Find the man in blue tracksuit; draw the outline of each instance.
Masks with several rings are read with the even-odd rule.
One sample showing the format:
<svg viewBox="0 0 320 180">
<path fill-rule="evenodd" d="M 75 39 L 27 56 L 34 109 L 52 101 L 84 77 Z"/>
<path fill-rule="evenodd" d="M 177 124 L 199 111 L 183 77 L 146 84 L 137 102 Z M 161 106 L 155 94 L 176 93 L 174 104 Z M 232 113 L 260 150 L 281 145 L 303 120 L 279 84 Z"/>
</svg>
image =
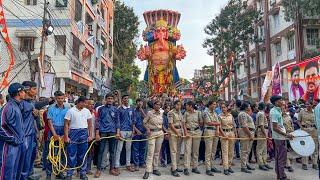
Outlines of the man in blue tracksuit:
<svg viewBox="0 0 320 180">
<path fill-rule="evenodd" d="M 131 166 L 131 144 L 132 144 L 130 140 L 132 139 L 133 129 L 135 121 L 134 118 L 134 109 L 130 107 L 129 102 L 129 96 L 127 95 L 123 95 L 122 98 L 122 104 L 118 109 L 118 119 L 117 121 L 120 132 L 121 138 L 125 139 L 130 141 L 126 141 L 126 167 L 128 171 L 133 172 L 134 170 Z M 120 162 L 120 158 L 121 152 L 123 148 L 124 141 L 120 140 L 119 140 L 117 144 L 116 154 L 115 159 L 116 157 L 115 163 L 115 167 L 119 173 Z"/>
<path fill-rule="evenodd" d="M 117 171 L 115 169 L 115 161 L 114 163 L 115 152 L 116 138 L 115 138 L 111 136 L 116 136 L 118 139 L 120 136 L 120 131 L 118 130 L 117 119 L 117 112 L 118 112 L 116 107 L 112 106 L 114 100 L 113 98 L 113 94 L 110 93 L 105 96 L 106 104 L 98 109 L 98 113 L 95 125 L 96 133 L 96 140 L 100 142 L 99 151 L 97 159 L 97 170 L 95 174 L 95 178 L 99 178 L 101 175 L 102 165 L 102 161 L 105 148 L 106 145 L 108 145 L 109 155 L 110 169 L 109 173 L 114 176 L 118 176 L 119 175 Z M 100 139 L 104 137 L 111 137 L 113 138 L 104 139 Z"/>
<path fill-rule="evenodd" d="M 24 159 L 23 153 L 25 153 L 24 146 L 24 141 L 25 133 L 23 125 L 22 112 L 21 114 L 20 104 L 23 99 L 25 95 L 24 88 L 20 83 L 14 83 L 9 86 L 8 91 L 9 96 L 10 94 L 10 99 L 8 103 L 3 107 L 1 114 L 0 142 L 1 144 L 2 158 L 1 175 L 0 180 L 13 180 L 20 179 L 23 165 Z"/>
<path fill-rule="evenodd" d="M 64 93 L 60 91 L 56 91 L 54 94 L 56 103 L 49 107 L 48 110 L 47 117 L 48 121 L 48 125 L 50 130 L 48 134 L 48 139 L 49 141 L 52 137 L 54 141 L 56 141 L 60 139 L 58 138 L 62 138 L 64 134 L 64 126 L 65 116 L 69 108 L 68 107 L 64 105 L 65 96 Z M 49 180 L 51 179 L 52 169 L 52 165 L 49 160 L 48 160 L 45 167 L 47 176 L 46 179 Z M 55 179 L 64 179 L 65 177 L 62 172 L 61 174 L 57 175 Z"/>
<path fill-rule="evenodd" d="M 88 142 L 91 142 L 92 138 L 88 135 L 91 134 L 92 126 L 92 115 L 90 111 L 86 107 L 85 109 L 86 103 L 86 97 L 80 96 L 76 101 L 76 106 L 75 106 L 68 110 L 65 116 L 64 134 L 65 143 L 67 143 L 67 152 L 68 168 L 72 168 L 76 167 L 81 166 L 79 170 L 80 172 L 80 180 L 86 180 L 89 178 L 86 176 L 87 168 L 87 159 L 84 157 L 88 149 Z M 67 170 L 67 180 L 72 180 L 73 170 Z"/>
<path fill-rule="evenodd" d="M 137 140 L 146 139 L 146 134 L 145 136 L 146 130 L 143 124 L 143 119 L 144 119 L 146 115 L 142 107 L 143 106 L 143 102 L 141 99 L 137 99 L 136 102 L 136 108 L 134 112 L 135 121 L 134 132 L 133 140 Z M 139 169 L 139 167 L 144 168 L 145 164 L 145 163 L 146 141 L 140 141 L 142 142 L 137 141 L 139 142 L 133 142 L 132 145 L 133 150 L 132 153 L 133 158 L 133 162 L 135 166 L 135 170 L 138 171 Z"/>
<path fill-rule="evenodd" d="M 37 85 L 35 82 L 29 81 L 25 81 L 21 84 L 24 86 L 25 92 L 25 96 L 24 100 L 22 100 L 20 104 L 22 116 L 23 118 L 23 123 L 25 135 L 24 145 L 25 147 L 25 152 L 23 153 L 24 157 L 24 162 L 21 162 L 23 165 L 22 173 L 20 178 L 26 180 L 31 174 L 33 169 L 34 159 L 32 159 L 33 152 L 35 144 L 36 134 L 35 125 L 36 127 L 35 118 L 35 109 L 33 100 L 37 94 Z"/>
</svg>

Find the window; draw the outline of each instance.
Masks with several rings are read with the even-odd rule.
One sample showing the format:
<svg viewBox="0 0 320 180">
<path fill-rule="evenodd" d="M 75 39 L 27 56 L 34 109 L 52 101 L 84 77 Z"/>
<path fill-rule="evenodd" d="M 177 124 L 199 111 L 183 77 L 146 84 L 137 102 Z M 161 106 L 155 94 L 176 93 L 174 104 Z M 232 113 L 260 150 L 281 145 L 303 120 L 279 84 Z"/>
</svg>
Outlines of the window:
<svg viewBox="0 0 320 180">
<path fill-rule="evenodd" d="M 260 58 L 259 56 L 261 64 L 264 64 L 265 63 L 266 55 L 265 51 L 260 51 Z"/>
<path fill-rule="evenodd" d="M 28 5 L 37 5 L 37 0 L 25 0 L 25 4 Z"/>
<path fill-rule="evenodd" d="M 319 42 L 318 43 L 319 39 L 319 29 L 306 29 L 307 43 L 309 45 L 317 45 Z"/>
<path fill-rule="evenodd" d="M 57 55 L 65 55 L 66 53 L 66 36 L 64 35 L 56 35 L 54 36 L 55 40 L 55 48 L 56 46 L 54 54 Z"/>
<path fill-rule="evenodd" d="M 288 46 L 288 50 L 290 51 L 294 49 L 295 48 L 295 44 L 293 43 L 295 43 L 294 38 L 296 36 L 293 35 L 289 37 L 287 41 Z"/>
<path fill-rule="evenodd" d="M 82 20 L 82 6 L 81 2 L 78 1 L 80 0 L 76 0 L 75 3 L 75 10 L 74 14 L 75 12 L 74 18 L 75 22 L 78 22 Z"/>
<path fill-rule="evenodd" d="M 264 35 L 265 37 L 264 30 L 264 26 L 259 26 L 259 34 L 261 39 L 264 40 L 265 39 Z"/>
<path fill-rule="evenodd" d="M 59 7 L 67 7 L 68 3 L 68 0 L 56 0 L 56 5 L 54 6 Z"/>
<path fill-rule="evenodd" d="M 34 51 L 34 39 L 36 38 L 32 37 L 21 37 L 20 40 L 20 51 L 23 52 Z"/>
<path fill-rule="evenodd" d="M 275 44 L 276 56 L 281 56 L 282 55 L 281 44 L 280 42 Z"/>
<path fill-rule="evenodd" d="M 274 15 L 273 16 L 274 28 L 275 28 L 279 27 L 280 23 L 279 13 Z"/>
</svg>

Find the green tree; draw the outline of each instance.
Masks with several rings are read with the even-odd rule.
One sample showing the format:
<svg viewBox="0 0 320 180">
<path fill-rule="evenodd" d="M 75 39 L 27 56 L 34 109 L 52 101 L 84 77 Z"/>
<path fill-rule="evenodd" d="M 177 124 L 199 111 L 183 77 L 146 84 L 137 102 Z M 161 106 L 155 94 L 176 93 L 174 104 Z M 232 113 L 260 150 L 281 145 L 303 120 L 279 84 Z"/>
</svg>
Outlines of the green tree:
<svg viewBox="0 0 320 180">
<path fill-rule="evenodd" d="M 113 81 L 113 89 L 117 89 L 124 93 L 130 93 L 131 96 L 136 96 L 137 90 L 138 79 L 141 72 L 139 68 L 134 64 L 137 48 L 135 41 L 138 36 L 138 29 L 139 23 L 138 18 L 135 14 L 132 7 L 128 7 L 123 3 L 119 1 L 115 1 L 114 20 L 114 57 L 113 61 L 114 65 L 112 83 Z"/>
<path fill-rule="evenodd" d="M 300 59 L 308 58 L 311 54 L 309 53 L 312 51 L 317 51 L 315 50 L 311 50 L 305 49 L 305 48 L 298 45 L 304 44 L 303 43 L 303 23 L 302 19 L 314 19 L 313 21 L 317 22 L 317 16 L 319 16 L 320 14 L 320 1 L 318 0 L 284 0 L 280 2 L 283 7 L 286 21 L 293 21 L 295 25 L 295 33 L 298 34 L 298 40 L 297 44 L 298 44 L 297 48 L 298 48 L 297 58 Z M 318 38 L 317 48 L 320 48 L 320 39 Z"/>
<path fill-rule="evenodd" d="M 208 36 L 203 43 L 203 47 L 207 49 L 207 54 L 216 56 L 218 60 L 218 65 L 222 67 L 222 78 L 218 81 L 214 87 L 214 91 L 218 91 L 221 85 L 231 72 L 235 72 L 235 66 L 237 63 L 237 55 L 241 52 L 246 51 L 250 42 L 255 40 L 254 33 L 254 24 L 258 17 L 258 12 L 252 7 L 247 5 L 246 1 L 238 0 L 230 0 L 226 6 L 222 9 L 219 15 L 218 15 L 205 27 L 204 31 Z M 232 54 L 234 58 L 231 60 L 229 58 Z"/>
<path fill-rule="evenodd" d="M 306 16 L 310 17 L 320 15 L 320 1 L 318 0 L 282 0 L 280 4 L 284 7 L 284 11 L 286 20 L 295 20 L 300 17 L 300 15 Z"/>
</svg>

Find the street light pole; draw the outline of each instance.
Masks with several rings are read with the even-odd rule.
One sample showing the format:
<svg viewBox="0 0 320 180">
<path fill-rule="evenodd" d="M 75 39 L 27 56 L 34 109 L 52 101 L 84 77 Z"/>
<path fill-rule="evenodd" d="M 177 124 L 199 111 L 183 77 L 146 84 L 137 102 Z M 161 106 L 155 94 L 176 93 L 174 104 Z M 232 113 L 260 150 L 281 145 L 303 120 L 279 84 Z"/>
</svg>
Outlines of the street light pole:
<svg viewBox="0 0 320 180">
<path fill-rule="evenodd" d="M 46 33 L 45 34 L 46 28 L 46 24 L 47 18 L 46 20 L 47 9 L 48 3 L 47 5 L 47 0 L 44 0 L 44 9 L 42 23 L 42 35 L 41 40 L 40 53 L 38 59 L 39 77 L 40 86 L 41 88 L 45 88 L 44 79 L 44 63 L 45 53 L 45 49 Z M 40 87 L 39 90 L 40 92 Z"/>
</svg>

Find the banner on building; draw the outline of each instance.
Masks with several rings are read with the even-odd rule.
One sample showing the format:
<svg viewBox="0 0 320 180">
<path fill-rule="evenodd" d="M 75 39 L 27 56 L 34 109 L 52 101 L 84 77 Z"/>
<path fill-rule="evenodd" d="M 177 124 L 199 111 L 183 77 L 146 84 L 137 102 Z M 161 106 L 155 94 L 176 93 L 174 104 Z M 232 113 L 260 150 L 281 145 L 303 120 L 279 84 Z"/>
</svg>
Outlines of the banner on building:
<svg viewBox="0 0 320 180">
<path fill-rule="evenodd" d="M 40 94 L 39 92 L 39 97 L 44 97 L 48 98 L 52 97 L 54 81 L 55 77 L 55 74 L 53 73 L 44 73 L 44 78 L 45 88 L 41 88 L 40 84 L 39 83 L 39 73 L 37 72 L 35 76 L 35 81 L 38 85 L 39 90 Z"/>
<path fill-rule="evenodd" d="M 288 75 L 288 80 L 289 100 L 292 101 L 302 99 L 306 101 L 312 100 L 319 99 L 320 95 L 319 97 L 320 89 L 319 91 L 320 79 L 319 69 L 320 67 L 320 56 L 316 56 L 316 57 L 309 59 L 307 59 L 300 63 L 291 65 L 287 67 Z"/>
<path fill-rule="evenodd" d="M 282 95 L 281 81 L 281 77 L 280 66 L 279 62 L 275 64 L 272 69 L 272 95 Z"/>
<path fill-rule="evenodd" d="M 265 99 L 268 95 L 268 90 L 270 86 L 271 85 L 273 72 L 271 71 L 267 71 L 263 84 L 261 89 L 261 93 L 262 97 L 261 96 L 261 101 L 265 101 Z"/>
</svg>

